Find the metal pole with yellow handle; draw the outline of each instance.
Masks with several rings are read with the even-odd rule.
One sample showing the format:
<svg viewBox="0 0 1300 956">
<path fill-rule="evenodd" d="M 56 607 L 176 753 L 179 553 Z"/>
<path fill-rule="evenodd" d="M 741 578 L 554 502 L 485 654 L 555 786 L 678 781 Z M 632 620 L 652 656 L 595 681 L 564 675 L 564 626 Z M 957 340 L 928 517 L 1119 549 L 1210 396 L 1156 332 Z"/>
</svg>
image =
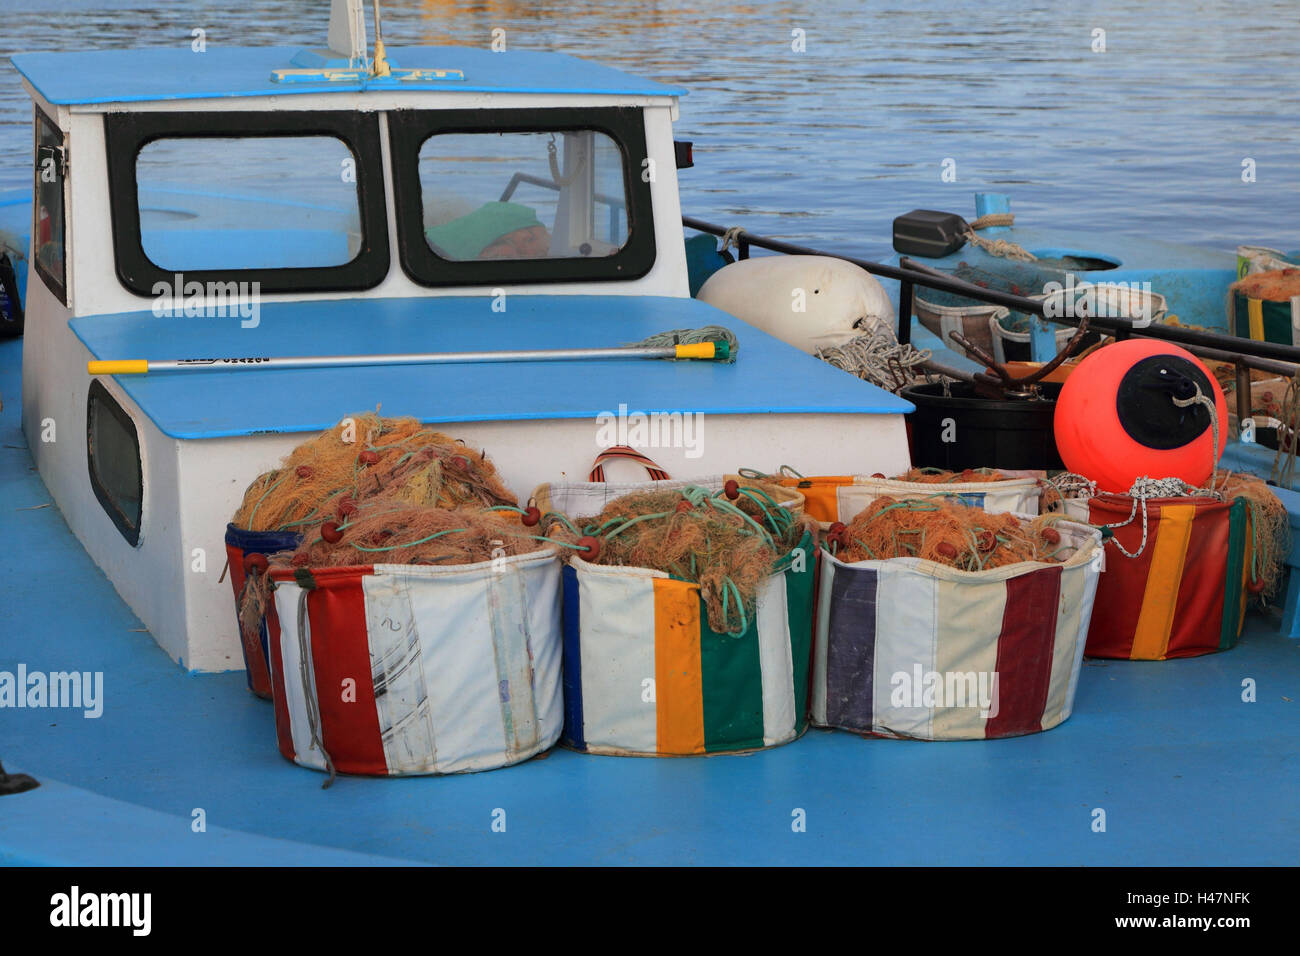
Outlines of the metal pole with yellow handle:
<svg viewBox="0 0 1300 956">
<path fill-rule="evenodd" d="M 91 375 L 130 375 L 163 371 L 273 369 L 293 369 L 382 366 L 607 360 L 614 359 L 683 359 L 727 362 L 733 359 L 732 345 L 726 340 L 719 340 L 661 346 L 634 346 L 615 348 L 462 352 L 325 356 L 196 358 L 167 360 L 91 360 L 86 365 Z"/>
</svg>

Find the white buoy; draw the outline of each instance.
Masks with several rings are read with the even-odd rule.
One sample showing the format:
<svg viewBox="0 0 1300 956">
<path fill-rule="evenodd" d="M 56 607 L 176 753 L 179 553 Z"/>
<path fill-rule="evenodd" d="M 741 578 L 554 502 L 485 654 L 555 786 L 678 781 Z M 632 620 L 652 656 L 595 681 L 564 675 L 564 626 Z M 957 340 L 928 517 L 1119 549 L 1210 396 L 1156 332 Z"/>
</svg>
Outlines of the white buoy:
<svg viewBox="0 0 1300 956">
<path fill-rule="evenodd" d="M 843 260 L 821 256 L 779 255 L 750 258 L 727 265 L 710 277 L 698 292 L 698 298 L 810 354 L 823 347 L 840 345 L 881 325 L 893 330 L 895 311 L 881 284 L 864 269 Z"/>
</svg>

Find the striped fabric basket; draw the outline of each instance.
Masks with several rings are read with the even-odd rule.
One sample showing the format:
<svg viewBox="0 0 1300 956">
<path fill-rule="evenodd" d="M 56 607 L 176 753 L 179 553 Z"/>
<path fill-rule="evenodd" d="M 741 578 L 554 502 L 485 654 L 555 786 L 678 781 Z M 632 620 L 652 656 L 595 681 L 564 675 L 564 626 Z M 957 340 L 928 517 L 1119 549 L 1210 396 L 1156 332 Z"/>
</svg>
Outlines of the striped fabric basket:
<svg viewBox="0 0 1300 956">
<path fill-rule="evenodd" d="M 271 667 L 277 737 L 282 755 L 300 765 L 320 770 L 373 775 L 443 774 L 487 770 L 518 763 L 554 745 L 562 729 L 560 584 L 560 561 L 556 548 L 456 567 L 394 565 L 272 570 L 281 637 L 271 645 Z"/>
<path fill-rule="evenodd" d="M 826 551 L 821 551 L 812 698 L 812 723 L 860 733 L 931 740 L 984 739 L 1029 734 L 1053 728 L 1070 716 L 1103 559 L 1100 533 L 1084 525 L 1064 521 L 1056 527 L 1078 550 L 1063 564 L 1027 562 L 980 572 L 964 572 L 912 557 L 845 564 Z"/>
<path fill-rule="evenodd" d="M 812 538 L 806 534 L 787 567 L 773 574 L 759 590 L 756 617 L 741 636 L 719 634 L 710 629 L 698 586 L 652 570 L 594 565 L 572 556 L 564 570 L 564 642 L 565 744 L 574 749 L 595 754 L 673 756 L 746 751 L 783 744 L 796 738 L 805 728 L 812 621 L 814 559 Z"/>
<path fill-rule="evenodd" d="M 261 621 L 257 641 L 244 634 L 239 622 L 238 603 L 247 578 L 246 563 L 251 556 L 259 555 L 266 556 L 282 551 L 296 549 L 302 537 L 296 533 L 281 531 L 252 531 L 239 528 L 233 524 L 227 524 L 225 543 L 230 577 L 236 604 L 236 626 L 240 637 L 248 687 L 257 697 L 272 699 L 268 660 L 270 638 L 278 627 L 273 613 Z"/>
<path fill-rule="evenodd" d="M 878 498 L 884 496 L 905 499 L 925 498 L 938 494 L 955 495 L 967 503 L 993 513 L 1006 512 L 1035 515 L 1039 514 L 1042 491 L 1041 474 L 1003 472 L 1012 476 L 1000 481 L 936 483 L 912 482 L 867 476 L 783 477 L 773 479 L 784 487 L 796 490 L 804 496 L 804 513 L 825 525 L 837 521 L 848 522 Z"/>
<path fill-rule="evenodd" d="M 1265 272 L 1253 272 L 1235 282 L 1230 288 L 1230 311 L 1231 329 L 1237 336 L 1254 340 L 1293 345 L 1300 344 L 1300 267 L 1291 267 Z"/>
<path fill-rule="evenodd" d="M 1089 520 L 1096 525 L 1117 525 L 1106 545 L 1107 572 L 1103 574 L 1086 650 L 1090 657 L 1153 660 L 1196 656 L 1234 647 L 1240 634 L 1248 597 L 1246 582 L 1250 570 L 1246 558 L 1250 529 L 1248 503 L 1240 498 L 1230 503 L 1210 498 L 1178 498 L 1148 499 L 1145 537 L 1140 507 L 1135 514 L 1132 497 L 1102 493 L 1088 500 Z M 1130 558 L 1120 552 L 1118 545 L 1138 557 Z"/>
</svg>

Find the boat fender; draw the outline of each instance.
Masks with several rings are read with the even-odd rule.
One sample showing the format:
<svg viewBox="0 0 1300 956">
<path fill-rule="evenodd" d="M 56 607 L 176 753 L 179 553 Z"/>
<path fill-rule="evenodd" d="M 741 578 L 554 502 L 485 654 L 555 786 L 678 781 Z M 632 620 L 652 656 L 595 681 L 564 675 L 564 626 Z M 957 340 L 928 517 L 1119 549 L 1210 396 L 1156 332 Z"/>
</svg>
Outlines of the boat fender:
<svg viewBox="0 0 1300 956">
<path fill-rule="evenodd" d="M 862 268 L 843 260 L 822 256 L 780 255 L 744 259 L 723 267 L 711 276 L 700 290 L 698 298 L 812 355 L 820 348 L 840 345 L 882 326 L 893 329 L 894 308 L 881 284 Z"/>
<path fill-rule="evenodd" d="M 1138 478 L 1176 478 L 1195 488 L 1205 485 L 1226 445 L 1228 414 L 1224 392 L 1201 361 L 1179 346 L 1152 340 L 1134 339 L 1106 346 L 1085 358 L 1067 379 L 1057 400 L 1054 421 L 1055 440 L 1066 469 L 1096 482 L 1101 491 L 1126 495 Z"/>
</svg>

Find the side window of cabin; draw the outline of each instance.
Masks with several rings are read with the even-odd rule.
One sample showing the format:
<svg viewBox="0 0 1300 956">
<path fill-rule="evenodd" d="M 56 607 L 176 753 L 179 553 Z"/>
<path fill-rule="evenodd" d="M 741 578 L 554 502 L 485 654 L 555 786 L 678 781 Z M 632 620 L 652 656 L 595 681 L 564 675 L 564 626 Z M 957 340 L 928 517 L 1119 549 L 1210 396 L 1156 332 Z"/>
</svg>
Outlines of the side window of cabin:
<svg viewBox="0 0 1300 956">
<path fill-rule="evenodd" d="M 66 305 L 64 180 L 66 167 L 66 148 L 62 131 L 37 109 L 35 127 L 36 131 L 34 180 L 33 231 L 35 251 L 34 261 L 35 269 L 52 292 Z"/>
<path fill-rule="evenodd" d="M 356 259 L 363 248 L 357 167 L 352 152 L 342 140 L 326 135 L 196 136 L 157 138 L 141 146 L 135 164 L 141 243 L 145 255 L 155 266 L 169 273 L 209 270 L 259 270 L 342 266 Z"/>
<path fill-rule="evenodd" d="M 426 239 L 433 253 L 444 260 L 509 259 L 570 259 L 611 256 L 621 251 L 629 237 L 623 152 L 609 136 L 591 129 L 559 132 L 462 132 L 433 134 L 424 141 L 419 152 L 419 171 Z"/>
<path fill-rule="evenodd" d="M 87 405 L 87 452 L 91 485 L 97 499 L 110 519 L 130 545 L 135 546 L 139 542 L 143 494 L 143 477 L 138 434 L 130 417 L 98 379 L 90 384 Z"/>
</svg>

